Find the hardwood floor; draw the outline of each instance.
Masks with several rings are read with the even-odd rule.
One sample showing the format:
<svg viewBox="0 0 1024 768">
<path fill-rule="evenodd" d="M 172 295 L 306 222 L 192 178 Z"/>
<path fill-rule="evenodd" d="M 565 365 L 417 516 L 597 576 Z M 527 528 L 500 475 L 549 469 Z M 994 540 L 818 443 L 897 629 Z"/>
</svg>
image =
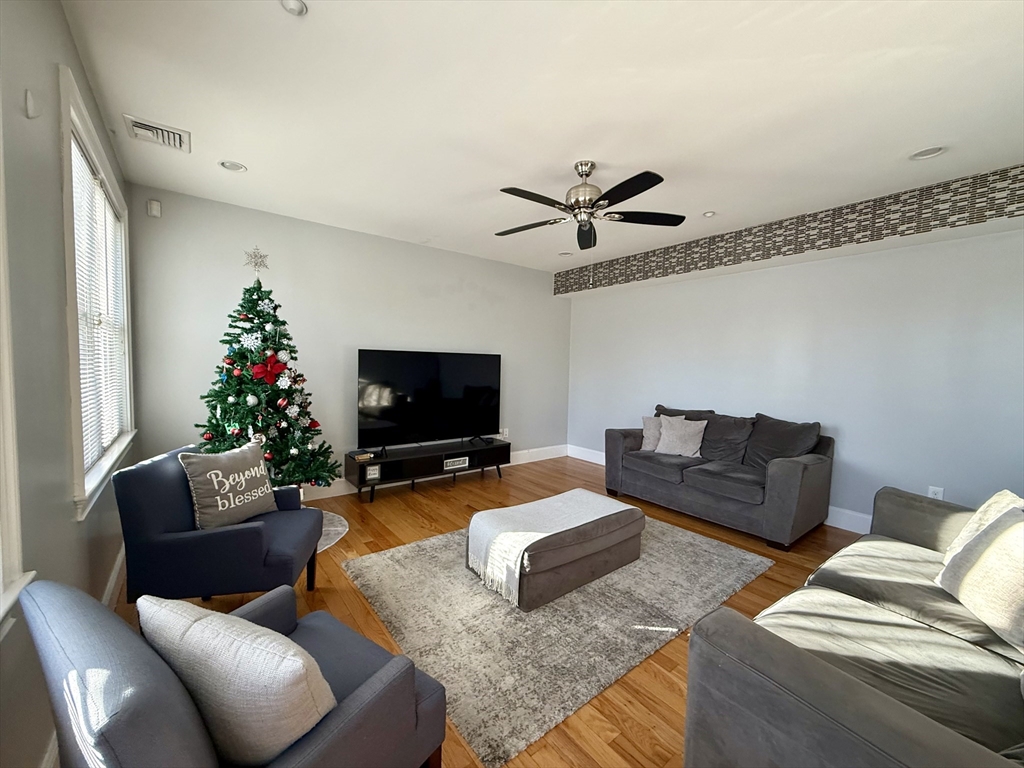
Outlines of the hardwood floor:
<svg viewBox="0 0 1024 768">
<path fill-rule="evenodd" d="M 340 567 L 342 561 L 463 528 L 476 511 L 526 502 L 581 487 L 604 494 L 604 471 L 600 466 L 568 457 L 506 467 L 500 481 L 493 470 L 482 476 L 465 473 L 453 484 L 451 478 L 417 482 L 415 492 L 406 486 L 377 490 L 375 503 L 369 504 L 350 494 L 307 503 L 344 516 L 351 530 L 340 542 L 317 557 L 317 590 L 307 594 L 302 578 L 295 589 L 300 614 L 323 609 L 394 653 L 401 651 L 371 607 Z M 639 766 L 650 768 L 680 765 L 684 734 L 688 631 L 678 636 L 508 763 L 509 768 L 541 768 Z M 771 558 L 776 564 L 724 603 L 750 618 L 800 585 L 822 561 L 857 538 L 857 534 L 824 525 L 801 539 L 788 553 L 769 548 L 760 539 L 631 498 L 648 516 Z M 444 768 L 482 765 L 449 719 L 443 758 Z M 204 606 L 229 612 L 257 595 L 253 594 L 215 598 Z M 123 586 L 116 612 L 137 627 L 136 608 L 126 603 Z"/>
</svg>

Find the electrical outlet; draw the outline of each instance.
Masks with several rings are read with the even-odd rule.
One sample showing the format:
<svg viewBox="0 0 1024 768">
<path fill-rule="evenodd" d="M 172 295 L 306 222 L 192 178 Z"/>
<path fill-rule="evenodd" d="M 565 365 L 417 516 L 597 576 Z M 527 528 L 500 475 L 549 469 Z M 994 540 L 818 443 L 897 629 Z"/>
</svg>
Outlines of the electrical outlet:
<svg viewBox="0 0 1024 768">
<path fill-rule="evenodd" d="M 944 490 L 942 487 L 929 486 L 927 496 L 934 499 L 943 500 Z"/>
<path fill-rule="evenodd" d="M 509 432 L 508 428 L 502 428 L 501 431 L 501 439 L 504 440 L 508 440 Z"/>
</svg>

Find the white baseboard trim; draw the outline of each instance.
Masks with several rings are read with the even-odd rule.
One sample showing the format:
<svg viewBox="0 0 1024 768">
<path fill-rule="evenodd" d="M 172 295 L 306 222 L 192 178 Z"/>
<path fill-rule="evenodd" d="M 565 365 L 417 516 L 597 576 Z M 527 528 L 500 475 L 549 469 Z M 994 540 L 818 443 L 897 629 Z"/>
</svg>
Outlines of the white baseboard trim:
<svg viewBox="0 0 1024 768">
<path fill-rule="evenodd" d="M 58 750 L 57 735 L 55 729 L 40 764 L 40 768 L 59 768 L 58 761 L 59 757 Z"/>
<path fill-rule="evenodd" d="M 512 451 L 510 464 L 514 465 L 567 456 L 568 445 L 554 445 L 543 447 Z M 357 492 L 357 488 L 344 479 L 338 479 L 330 487 L 313 487 L 306 485 L 301 488 L 303 500 L 312 500 L 353 494 Z M 404 485 L 408 485 L 408 480 L 394 483 L 380 484 L 376 488 L 384 488 Z M 435 477 L 445 477 L 448 473 L 442 473 Z M 419 478 L 426 481 L 432 478 Z"/>
<path fill-rule="evenodd" d="M 869 533 L 871 524 L 872 516 L 866 513 L 830 506 L 828 516 L 825 522 L 828 525 L 863 534 Z"/>
<path fill-rule="evenodd" d="M 568 456 L 604 466 L 605 464 L 605 456 L 604 452 L 573 445 L 568 445 Z"/>
<path fill-rule="evenodd" d="M 511 454 L 511 464 L 513 465 L 563 457 L 567 455 L 568 445 L 555 445 L 544 447 L 514 451 Z"/>
<path fill-rule="evenodd" d="M 125 561 L 125 549 L 123 544 L 122 544 L 105 588 L 102 598 L 102 603 L 107 606 L 113 608 L 112 601 L 116 601 L 120 584 L 120 574 Z"/>
</svg>

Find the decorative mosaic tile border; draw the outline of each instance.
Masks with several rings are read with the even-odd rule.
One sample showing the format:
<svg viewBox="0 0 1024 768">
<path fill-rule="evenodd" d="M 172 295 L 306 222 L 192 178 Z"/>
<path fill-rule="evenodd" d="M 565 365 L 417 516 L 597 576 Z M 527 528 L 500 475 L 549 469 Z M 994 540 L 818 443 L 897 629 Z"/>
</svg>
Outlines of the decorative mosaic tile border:
<svg viewBox="0 0 1024 768">
<path fill-rule="evenodd" d="M 732 265 L 922 233 L 937 229 L 959 227 L 996 219 L 1024 216 L 1024 164 L 846 205 L 669 246 L 559 272 L 554 275 L 554 294 L 558 295 Z"/>
</svg>

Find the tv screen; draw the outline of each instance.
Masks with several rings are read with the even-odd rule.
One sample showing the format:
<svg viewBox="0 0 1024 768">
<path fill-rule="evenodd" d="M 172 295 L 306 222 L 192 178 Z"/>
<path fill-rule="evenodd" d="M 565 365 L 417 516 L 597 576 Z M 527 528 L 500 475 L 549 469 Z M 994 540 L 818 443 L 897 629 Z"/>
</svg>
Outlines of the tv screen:
<svg viewBox="0 0 1024 768">
<path fill-rule="evenodd" d="M 497 434 L 499 430 L 500 384 L 500 355 L 376 350 L 360 349 L 358 355 L 358 441 L 361 448 L 366 448 Z"/>
</svg>

